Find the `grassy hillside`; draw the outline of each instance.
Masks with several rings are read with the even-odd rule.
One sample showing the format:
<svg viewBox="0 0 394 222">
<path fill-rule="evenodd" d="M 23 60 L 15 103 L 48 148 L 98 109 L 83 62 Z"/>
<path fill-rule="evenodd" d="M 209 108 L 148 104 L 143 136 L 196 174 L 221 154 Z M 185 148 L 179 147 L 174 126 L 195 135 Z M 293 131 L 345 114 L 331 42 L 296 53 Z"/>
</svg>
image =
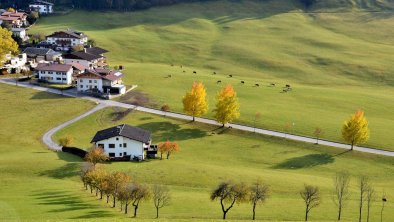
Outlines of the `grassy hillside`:
<svg viewBox="0 0 394 222">
<path fill-rule="evenodd" d="M 47 150 L 41 142 L 41 135 L 49 129 L 85 111 L 94 105 L 89 102 L 67 98 L 6 85 L 2 84 L 0 88 L 1 100 L 0 108 L 2 112 L 1 119 L 0 137 L 0 221 L 58 221 L 68 219 L 102 218 L 117 217 L 117 213 L 106 208 L 101 208 L 94 199 L 81 190 L 77 175 L 80 160 L 72 156 Z"/>
<path fill-rule="evenodd" d="M 394 106 L 394 79 L 393 30 L 394 19 L 391 12 L 381 13 L 352 12 L 340 13 L 301 13 L 298 2 L 286 0 L 273 1 L 219 1 L 178 5 L 128 13 L 75 11 L 69 15 L 58 17 L 47 17 L 40 20 L 39 24 L 32 28 L 31 33 L 48 33 L 63 28 L 71 28 L 84 31 L 101 46 L 110 50 L 108 57 L 111 66 L 122 65 L 126 66 L 125 79 L 126 84 L 138 84 L 138 90 L 150 99 L 146 105 L 157 107 L 167 102 L 173 111 L 182 112 L 181 98 L 194 81 L 203 81 L 210 96 L 210 111 L 206 116 L 211 118 L 216 93 L 225 83 L 233 84 L 239 95 L 241 104 L 241 118 L 237 121 L 244 124 L 252 124 L 256 112 L 261 112 L 263 116 L 257 126 L 281 131 L 286 123 L 294 123 L 293 133 L 311 135 L 317 125 L 325 130 L 324 138 L 341 142 L 340 130 L 341 124 L 351 113 L 360 108 L 364 109 L 371 126 L 371 138 L 367 146 L 394 150 L 394 141 L 390 139 L 390 132 L 394 132 L 394 117 L 392 113 Z M 286 84 L 293 85 L 293 91 L 289 93 L 282 93 L 282 87 Z M 277 83 L 277 87 L 268 87 L 270 83 Z M 215 84 L 220 79 L 223 84 Z M 170 73 L 173 78 L 166 78 Z M 246 81 L 244 85 L 239 82 Z"/>
<path fill-rule="evenodd" d="M 344 221 L 355 221 L 357 217 L 357 187 L 356 178 L 362 174 L 369 175 L 376 189 L 378 199 L 384 190 L 392 198 L 394 190 L 394 159 L 362 154 L 355 152 L 345 152 L 341 150 L 294 142 L 230 130 L 223 131 L 214 126 L 186 122 L 138 112 L 132 112 L 120 120 L 118 115 L 123 110 L 108 108 L 68 127 L 57 134 L 57 138 L 66 135 L 70 135 L 76 138 L 75 145 L 81 147 L 90 147 L 89 142 L 97 130 L 123 123 L 134 125 L 151 131 L 154 143 L 169 139 L 179 142 L 182 151 L 173 155 L 170 160 L 153 160 L 141 163 L 120 162 L 103 165 L 109 170 L 121 170 L 130 173 L 135 181 L 150 184 L 164 184 L 169 185 L 173 196 L 172 205 L 162 210 L 162 217 L 167 218 L 176 218 L 181 219 L 192 218 L 206 220 L 214 218 L 220 219 L 221 215 L 219 202 L 210 202 L 209 197 L 209 192 L 219 181 L 224 180 L 244 181 L 250 183 L 259 178 L 269 184 L 272 191 L 271 196 L 266 204 L 258 208 L 257 218 L 270 221 L 301 221 L 303 217 L 303 204 L 298 193 L 304 183 L 317 185 L 321 188 L 323 195 L 323 202 L 321 206 L 311 212 L 311 219 L 315 221 L 327 221 L 336 219 L 335 207 L 331 198 L 333 179 L 335 172 L 346 170 L 352 174 L 351 193 L 351 198 L 344 212 Z M 229 219 L 250 219 L 251 208 L 249 204 L 241 204 L 229 212 Z M 138 217 L 148 219 L 154 217 L 154 211 L 150 203 L 142 203 Z M 373 206 L 371 222 L 379 220 L 380 201 L 376 201 Z M 385 220 L 394 217 L 394 209 L 392 204 L 387 204 Z"/>
</svg>

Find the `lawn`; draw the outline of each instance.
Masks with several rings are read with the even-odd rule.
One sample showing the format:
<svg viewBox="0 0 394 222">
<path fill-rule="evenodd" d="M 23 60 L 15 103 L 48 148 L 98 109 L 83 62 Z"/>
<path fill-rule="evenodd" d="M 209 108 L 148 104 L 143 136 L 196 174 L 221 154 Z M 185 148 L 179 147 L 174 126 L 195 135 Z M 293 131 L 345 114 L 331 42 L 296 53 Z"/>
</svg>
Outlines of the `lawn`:
<svg viewBox="0 0 394 222">
<path fill-rule="evenodd" d="M 129 113 L 122 109 L 116 108 L 106 108 L 62 130 L 55 135 L 56 139 L 68 135 L 76 138 L 73 145 L 83 148 L 90 148 L 90 141 L 96 131 L 119 124 L 126 123 L 152 131 L 154 144 L 169 139 L 179 142 L 182 151 L 173 155 L 170 160 L 150 160 L 142 163 L 128 162 L 116 162 L 103 165 L 107 170 L 118 170 L 128 172 L 135 181 L 148 184 L 164 184 L 170 187 L 173 197 L 171 206 L 163 209 L 161 214 L 164 218 L 173 219 L 193 219 L 209 220 L 221 217 L 220 204 L 209 200 L 209 193 L 217 183 L 223 180 L 243 181 L 250 183 L 256 180 L 260 179 L 269 184 L 272 191 L 270 199 L 257 211 L 258 219 L 271 220 L 303 220 L 303 203 L 298 194 L 304 183 L 316 185 L 320 187 L 323 194 L 323 202 L 321 206 L 311 212 L 312 220 L 323 221 L 336 220 L 335 207 L 332 200 L 333 178 L 335 172 L 348 171 L 352 176 L 350 201 L 345 209 L 343 217 L 345 221 L 355 221 L 357 217 L 357 210 L 358 198 L 356 181 L 359 174 L 368 175 L 373 183 L 377 194 L 372 210 L 372 221 L 379 220 L 380 199 L 383 192 L 387 194 L 389 199 L 393 198 L 394 188 L 394 159 L 355 152 L 346 152 L 341 149 L 328 148 L 312 144 L 307 144 L 232 130 L 196 123 L 187 122 L 134 111 Z M 251 207 L 247 204 L 240 204 L 230 211 L 228 218 L 237 220 L 250 219 Z M 138 218 L 147 219 L 154 217 L 154 210 L 151 204 L 144 202 L 141 206 Z M 386 220 L 394 217 L 394 209 L 392 204 L 388 204 L 385 213 Z"/>
<path fill-rule="evenodd" d="M 79 164 L 80 160 L 70 155 L 47 150 L 41 141 L 41 137 L 47 130 L 80 114 L 93 107 L 94 103 L 31 90 L 1 84 L 0 89 L 1 100 L 0 108 L 2 112 L 0 134 L 0 221 L 59 221 L 68 219 L 105 218 L 122 218 L 116 211 L 100 206 L 96 200 L 82 190 L 78 177 Z"/>
<path fill-rule="evenodd" d="M 364 109 L 370 122 L 371 138 L 366 146 L 394 150 L 394 142 L 391 138 L 394 127 L 394 116 L 391 112 L 394 108 L 394 63 L 392 29 L 394 22 L 391 10 L 384 13 L 368 13 L 355 10 L 342 13 L 302 13 L 291 0 L 280 0 L 276 1 L 217 1 L 174 5 L 169 7 L 159 7 L 143 11 L 123 13 L 75 11 L 68 15 L 55 17 L 44 17 L 29 32 L 48 34 L 58 29 L 71 28 L 85 32 L 101 46 L 109 50 L 108 57 L 111 66 L 122 65 L 126 67 L 124 81 L 129 85 L 137 83 L 139 92 L 143 93 L 150 100 L 145 105 L 157 108 L 166 103 L 176 112 L 182 112 L 181 98 L 191 86 L 194 81 L 202 81 L 206 85 L 209 96 L 210 111 L 205 115 L 212 118 L 216 92 L 226 84 L 233 84 L 238 93 L 241 106 L 241 117 L 237 122 L 244 124 L 252 124 L 256 112 L 262 113 L 262 119 L 257 122 L 257 126 L 281 131 L 286 124 L 294 125 L 292 133 L 311 136 L 316 126 L 324 129 L 324 139 L 342 141 L 340 131 L 343 121 L 359 108 Z M 289 83 L 293 89 L 290 93 L 282 93 L 282 87 Z M 269 87 L 269 83 L 276 83 L 276 87 Z M 172 78 L 165 78 L 171 74 Z M 219 79 L 222 83 L 216 84 Z"/>
</svg>

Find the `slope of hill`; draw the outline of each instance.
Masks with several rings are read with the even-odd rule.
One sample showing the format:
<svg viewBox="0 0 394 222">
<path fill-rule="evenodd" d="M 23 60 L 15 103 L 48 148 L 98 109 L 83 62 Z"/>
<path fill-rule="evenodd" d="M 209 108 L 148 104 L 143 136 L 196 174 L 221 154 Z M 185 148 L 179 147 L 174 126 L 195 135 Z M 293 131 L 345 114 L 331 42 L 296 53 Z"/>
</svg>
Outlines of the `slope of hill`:
<svg viewBox="0 0 394 222">
<path fill-rule="evenodd" d="M 164 103 L 168 103 L 173 111 L 182 112 L 181 99 L 193 81 L 203 81 L 208 90 L 210 107 L 207 117 L 211 117 L 215 102 L 214 94 L 223 86 L 215 83 L 219 80 L 224 84 L 233 84 L 238 92 L 241 104 L 241 123 L 252 124 L 256 112 L 260 112 L 264 115 L 258 126 L 281 131 L 286 123 L 295 123 L 292 132 L 299 134 L 312 136 L 315 127 L 319 126 L 325 130 L 324 138 L 341 142 L 340 126 L 349 115 L 359 108 L 364 109 L 371 124 L 372 135 L 368 146 L 393 149 L 394 142 L 389 139 L 389 132 L 394 131 L 394 117 L 390 114 L 394 107 L 394 72 L 394 48 L 393 29 L 394 19 L 390 13 L 349 12 L 343 13 L 303 13 L 287 0 L 273 1 L 219 1 L 176 5 L 129 13 L 76 11 L 66 16 L 45 17 L 30 32 L 47 33 L 63 28 L 71 28 L 84 31 L 101 46 L 110 50 L 108 57 L 111 66 L 122 65 L 126 67 L 125 84 L 138 84 L 140 90 L 147 94 L 151 101 L 148 105 L 159 108 Z M 284 84 L 291 84 L 294 89 L 291 93 L 281 93 Z M 278 87 L 266 87 L 272 82 L 276 82 Z M 173 78 L 164 78 L 172 73 Z M 199 74 L 193 75 L 194 70 Z M 261 87 L 254 87 L 258 83 Z M 244 85 L 239 82 L 246 81 Z"/>
</svg>

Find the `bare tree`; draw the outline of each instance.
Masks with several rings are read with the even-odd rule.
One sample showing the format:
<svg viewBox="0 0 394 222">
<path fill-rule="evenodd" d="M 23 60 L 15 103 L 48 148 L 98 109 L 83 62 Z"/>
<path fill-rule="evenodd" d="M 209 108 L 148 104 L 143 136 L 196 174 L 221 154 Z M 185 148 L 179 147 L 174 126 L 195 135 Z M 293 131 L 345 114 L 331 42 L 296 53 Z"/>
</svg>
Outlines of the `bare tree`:
<svg viewBox="0 0 394 222">
<path fill-rule="evenodd" d="M 359 185 L 360 192 L 359 213 L 359 222 L 361 222 L 362 218 L 362 208 L 363 206 L 364 198 L 369 187 L 369 182 L 368 177 L 364 176 L 360 176 Z"/>
<path fill-rule="evenodd" d="M 340 221 L 341 220 L 342 210 L 345 205 L 345 201 L 347 201 L 349 197 L 349 189 L 350 177 L 348 173 L 337 173 L 334 179 L 334 184 L 335 188 L 334 195 L 334 202 L 338 207 L 338 221 Z"/>
<path fill-rule="evenodd" d="M 212 192 L 210 198 L 213 201 L 217 199 L 219 199 L 221 206 L 221 207 L 223 214 L 223 219 L 226 219 L 226 216 L 229 210 L 233 207 L 235 203 L 239 203 L 245 200 L 246 196 L 247 196 L 247 192 L 245 184 L 241 183 L 239 184 L 235 184 L 231 182 L 221 182 Z M 226 207 L 226 203 L 228 204 Z"/>
<path fill-rule="evenodd" d="M 320 192 L 318 187 L 317 186 L 315 187 L 310 185 L 306 185 L 305 183 L 304 188 L 300 193 L 301 196 L 305 203 L 306 208 L 305 211 L 305 221 L 308 221 L 308 215 L 311 209 L 312 209 L 320 205 L 321 201 Z"/>
<path fill-rule="evenodd" d="M 314 135 L 316 139 L 316 144 L 319 144 L 319 140 L 322 135 L 323 135 L 323 131 L 320 127 L 316 127 L 314 133 Z"/>
<path fill-rule="evenodd" d="M 150 195 L 149 189 L 144 185 L 136 183 L 132 183 L 129 189 L 129 194 L 131 198 L 131 202 L 134 208 L 134 217 L 137 217 L 137 212 L 139 205 L 140 204 L 142 200 L 146 200 L 149 199 Z"/>
<path fill-rule="evenodd" d="M 367 222 L 369 222 L 370 215 L 370 211 L 371 205 L 375 198 L 375 193 L 374 189 L 371 184 L 370 184 L 367 190 L 367 195 L 366 193 L 367 201 Z"/>
<path fill-rule="evenodd" d="M 160 217 L 159 216 L 159 209 L 169 205 L 170 204 L 171 196 L 168 188 L 164 186 L 160 185 L 154 185 L 153 188 L 153 196 L 152 196 L 155 208 L 156 208 L 156 218 Z"/>
<path fill-rule="evenodd" d="M 257 204 L 261 204 L 265 202 L 265 201 L 268 197 L 269 193 L 269 189 L 268 185 L 266 185 L 259 181 L 258 181 L 252 185 L 249 189 L 249 200 L 252 204 L 253 213 L 252 218 L 254 221 L 255 219 L 255 212 Z"/>
<path fill-rule="evenodd" d="M 382 198 L 382 204 L 381 213 L 380 217 L 381 215 L 381 222 L 383 221 L 383 212 L 385 205 L 385 204 L 387 201 L 386 195 L 384 192 Z"/>
</svg>

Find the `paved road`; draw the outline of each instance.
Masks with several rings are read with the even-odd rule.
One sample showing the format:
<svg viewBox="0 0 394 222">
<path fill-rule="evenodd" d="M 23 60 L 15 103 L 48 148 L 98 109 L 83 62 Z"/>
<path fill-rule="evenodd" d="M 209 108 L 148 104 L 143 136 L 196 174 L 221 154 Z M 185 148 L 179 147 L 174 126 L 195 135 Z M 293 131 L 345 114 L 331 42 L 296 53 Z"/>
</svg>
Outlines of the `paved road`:
<svg viewBox="0 0 394 222">
<path fill-rule="evenodd" d="M 43 137 L 43 142 L 50 148 L 54 150 L 60 150 L 60 146 L 51 139 L 52 135 L 61 129 L 93 113 L 105 107 L 111 106 L 137 110 L 148 113 L 160 115 L 186 120 L 192 120 L 193 117 L 182 114 L 170 112 L 165 112 L 149 108 L 137 106 L 109 100 L 103 100 L 86 96 L 82 96 L 75 93 L 75 91 L 64 91 L 63 95 L 72 97 L 76 97 L 93 101 L 99 105 L 86 113 L 71 120 L 47 132 Z M 244 131 L 255 132 L 261 134 L 277 137 L 287 138 L 288 139 L 310 143 L 316 143 L 316 139 L 312 138 L 283 133 L 269 130 L 262 129 L 236 124 L 228 124 L 225 126 Z M 362 152 L 394 157 L 394 152 L 364 147 L 355 146 L 354 150 Z M 31 85 L 27 83 L 18 83 L 18 86 L 24 87 L 56 94 L 61 94 L 61 90 L 50 89 L 43 87 Z M 334 142 L 322 140 L 319 140 L 319 144 L 343 149 L 350 149 L 350 145 Z M 195 118 L 197 122 L 220 126 L 215 120 L 203 118 Z M 0 83 L 15 85 L 15 81 L 12 79 L 1 79 Z"/>
</svg>

